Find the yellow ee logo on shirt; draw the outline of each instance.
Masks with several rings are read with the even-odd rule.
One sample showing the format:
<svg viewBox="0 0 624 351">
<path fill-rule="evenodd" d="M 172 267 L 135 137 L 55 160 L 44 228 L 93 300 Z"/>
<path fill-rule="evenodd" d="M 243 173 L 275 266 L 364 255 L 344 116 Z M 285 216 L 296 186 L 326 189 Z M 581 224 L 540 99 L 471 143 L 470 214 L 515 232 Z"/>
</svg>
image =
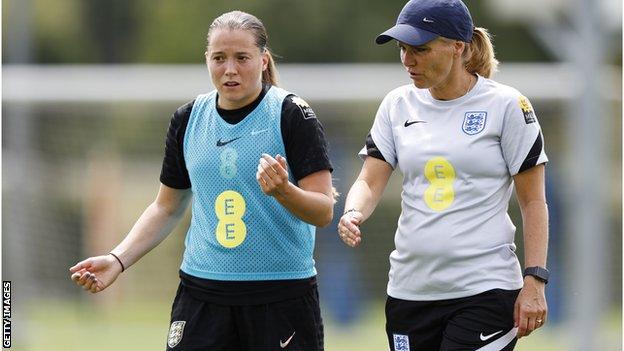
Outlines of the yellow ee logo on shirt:
<svg viewBox="0 0 624 351">
<path fill-rule="evenodd" d="M 453 183 L 456 177 L 455 171 L 451 163 L 443 157 L 436 157 L 431 159 L 426 163 L 424 171 L 425 176 L 431 184 L 425 191 L 424 196 L 425 202 L 427 206 L 436 211 L 441 211 L 451 206 L 454 200 L 454 195 Z"/>
<path fill-rule="evenodd" d="M 216 238 L 221 245 L 227 248 L 233 248 L 239 246 L 246 239 L 246 226 L 242 218 L 246 210 L 246 203 L 242 195 L 236 191 L 228 190 L 218 195 L 215 201 L 215 213 L 219 221 L 216 230 Z"/>
</svg>

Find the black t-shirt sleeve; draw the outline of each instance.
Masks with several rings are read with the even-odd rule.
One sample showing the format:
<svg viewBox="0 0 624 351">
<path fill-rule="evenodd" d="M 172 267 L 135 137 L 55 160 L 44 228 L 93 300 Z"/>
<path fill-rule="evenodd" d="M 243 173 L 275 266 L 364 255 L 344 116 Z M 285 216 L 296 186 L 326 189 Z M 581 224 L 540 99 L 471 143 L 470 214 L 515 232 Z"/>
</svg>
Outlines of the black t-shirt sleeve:
<svg viewBox="0 0 624 351">
<path fill-rule="evenodd" d="M 323 170 L 334 171 L 328 155 L 328 145 L 322 124 L 317 118 L 314 112 L 304 100 L 294 95 L 289 95 L 285 99 L 282 105 L 281 126 L 282 135 L 286 153 L 287 162 L 294 178 L 297 181 L 313 173 Z"/>
<path fill-rule="evenodd" d="M 177 109 L 172 116 L 167 133 L 165 145 L 165 155 L 163 161 L 160 178 L 161 183 L 167 186 L 178 189 L 187 189 L 191 187 L 190 177 L 186 168 L 183 151 L 183 145 L 185 133 L 194 102 L 194 100 Z"/>
<path fill-rule="evenodd" d="M 369 133 L 366 138 L 366 147 L 367 155 L 381 160 L 387 162 L 381 152 L 376 145 L 372 138 L 371 134 Z"/>
</svg>

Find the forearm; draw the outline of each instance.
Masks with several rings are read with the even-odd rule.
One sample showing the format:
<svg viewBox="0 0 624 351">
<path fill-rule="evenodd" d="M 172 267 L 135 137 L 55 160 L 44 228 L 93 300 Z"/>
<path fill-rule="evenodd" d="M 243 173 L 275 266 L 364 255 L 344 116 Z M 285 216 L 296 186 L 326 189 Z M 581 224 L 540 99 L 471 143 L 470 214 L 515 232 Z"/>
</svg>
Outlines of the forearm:
<svg viewBox="0 0 624 351">
<path fill-rule="evenodd" d="M 542 201 L 533 201 L 525 205 L 522 210 L 523 224 L 525 267 L 531 267 L 535 266 L 546 267 L 548 243 L 548 213 L 547 204 Z"/>
<path fill-rule="evenodd" d="M 112 250 L 111 252 L 118 256 L 126 269 L 136 262 L 142 257 L 162 242 L 174 228 L 184 213 L 184 207 L 173 210 L 167 208 L 154 202 L 144 211 L 128 234 L 119 245 Z"/>
<path fill-rule="evenodd" d="M 372 189 L 364 179 L 358 179 L 352 186 L 347 196 L 345 203 L 345 211 L 354 209 L 362 213 L 362 223 L 368 219 L 376 207 L 380 199 L 384 189 Z"/>
<path fill-rule="evenodd" d="M 332 197 L 327 194 L 302 189 L 289 182 L 284 191 L 275 195 L 276 200 L 298 218 L 308 223 L 319 227 L 323 227 L 329 224 L 333 217 L 333 207 L 334 201 Z"/>
</svg>

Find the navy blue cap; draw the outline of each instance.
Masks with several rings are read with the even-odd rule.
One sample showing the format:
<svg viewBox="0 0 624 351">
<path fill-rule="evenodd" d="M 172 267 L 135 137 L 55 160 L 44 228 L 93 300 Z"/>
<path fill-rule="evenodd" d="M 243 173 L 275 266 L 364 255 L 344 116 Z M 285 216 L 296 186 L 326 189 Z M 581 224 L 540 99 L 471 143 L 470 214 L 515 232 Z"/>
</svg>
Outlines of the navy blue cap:
<svg viewBox="0 0 624 351">
<path fill-rule="evenodd" d="M 472 19 L 468 9 L 464 3 L 460 0 L 410 0 L 403 8 L 399 15 L 395 26 L 380 34 L 376 39 L 376 44 L 383 44 L 393 39 L 400 41 L 413 46 L 417 46 L 422 45 L 440 36 L 465 42 L 471 42 L 474 28 Z"/>
</svg>

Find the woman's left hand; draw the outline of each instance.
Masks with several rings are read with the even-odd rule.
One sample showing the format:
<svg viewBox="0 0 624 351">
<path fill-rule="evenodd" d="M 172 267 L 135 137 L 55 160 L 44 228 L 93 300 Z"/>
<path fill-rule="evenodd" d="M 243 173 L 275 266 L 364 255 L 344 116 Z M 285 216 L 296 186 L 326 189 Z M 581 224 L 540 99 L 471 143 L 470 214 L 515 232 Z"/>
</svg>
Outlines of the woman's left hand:
<svg viewBox="0 0 624 351">
<path fill-rule="evenodd" d="M 518 329 L 517 338 L 527 336 L 536 329 L 541 327 L 546 323 L 548 310 L 545 295 L 545 283 L 538 280 L 531 276 L 526 276 L 524 280 L 524 285 L 519 294 L 516 301 L 514 311 L 514 321 L 515 325 Z"/>
<path fill-rule="evenodd" d="M 274 158 L 267 154 L 263 154 L 259 161 L 256 177 L 261 188 L 264 193 L 270 196 L 275 196 L 284 195 L 290 184 L 289 182 L 286 159 L 279 154 Z"/>
</svg>

